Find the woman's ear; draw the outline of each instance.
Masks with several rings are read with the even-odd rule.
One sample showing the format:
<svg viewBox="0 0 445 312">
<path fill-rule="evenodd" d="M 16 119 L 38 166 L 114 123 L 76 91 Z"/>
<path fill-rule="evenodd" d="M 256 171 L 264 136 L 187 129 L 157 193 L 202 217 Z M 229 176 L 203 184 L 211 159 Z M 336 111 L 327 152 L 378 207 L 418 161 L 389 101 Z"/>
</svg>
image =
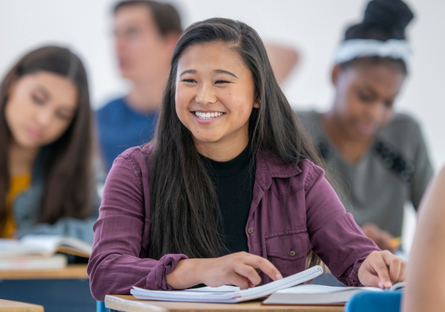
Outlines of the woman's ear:
<svg viewBox="0 0 445 312">
<path fill-rule="evenodd" d="M 260 108 L 261 104 L 261 100 L 258 98 L 257 98 L 254 103 L 253 106 L 255 108 Z"/>
<path fill-rule="evenodd" d="M 341 68 L 340 64 L 336 64 L 333 68 L 331 74 L 331 81 L 335 87 L 337 84 L 338 79 L 341 69 Z"/>
</svg>

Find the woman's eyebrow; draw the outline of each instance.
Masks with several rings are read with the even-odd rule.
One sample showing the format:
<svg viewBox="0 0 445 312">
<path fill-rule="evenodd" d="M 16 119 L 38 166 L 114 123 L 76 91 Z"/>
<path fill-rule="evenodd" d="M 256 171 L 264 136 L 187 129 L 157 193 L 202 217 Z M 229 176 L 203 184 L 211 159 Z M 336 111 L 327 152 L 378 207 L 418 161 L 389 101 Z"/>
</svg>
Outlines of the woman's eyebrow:
<svg viewBox="0 0 445 312">
<path fill-rule="evenodd" d="M 238 77 L 234 74 L 231 72 L 225 70 L 219 69 L 213 71 L 217 73 L 227 74 L 232 76 L 238 79 Z M 198 71 L 191 69 L 190 70 L 186 70 L 181 73 L 180 76 L 181 76 L 188 73 L 194 74 Z"/>
<path fill-rule="evenodd" d="M 238 79 L 238 77 L 234 74 L 228 71 L 220 69 L 216 69 L 218 70 L 215 70 L 215 72 L 220 73 L 227 74 L 232 76 Z"/>
<path fill-rule="evenodd" d="M 180 76 L 181 76 L 188 73 L 192 73 L 192 74 L 196 73 L 196 70 L 190 69 L 191 70 L 186 70 L 181 73 Z"/>
</svg>

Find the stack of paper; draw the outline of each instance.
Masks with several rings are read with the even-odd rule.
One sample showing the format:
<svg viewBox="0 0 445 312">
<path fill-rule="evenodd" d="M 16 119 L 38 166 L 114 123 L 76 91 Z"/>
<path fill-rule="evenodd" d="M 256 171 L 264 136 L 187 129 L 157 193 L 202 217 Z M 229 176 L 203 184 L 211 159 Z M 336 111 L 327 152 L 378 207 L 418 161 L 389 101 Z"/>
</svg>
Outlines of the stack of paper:
<svg viewBox="0 0 445 312">
<path fill-rule="evenodd" d="M 198 302 L 231 303 L 241 302 L 261 298 L 269 295 L 281 289 L 287 288 L 309 281 L 322 274 L 323 270 L 320 266 L 316 266 L 307 270 L 279 280 L 260 286 L 244 290 L 240 290 L 238 287 L 228 286 L 224 286 L 215 288 L 209 287 L 176 291 L 159 291 L 147 290 L 134 286 L 130 293 L 139 299 L 143 299 L 165 301 Z"/>
</svg>

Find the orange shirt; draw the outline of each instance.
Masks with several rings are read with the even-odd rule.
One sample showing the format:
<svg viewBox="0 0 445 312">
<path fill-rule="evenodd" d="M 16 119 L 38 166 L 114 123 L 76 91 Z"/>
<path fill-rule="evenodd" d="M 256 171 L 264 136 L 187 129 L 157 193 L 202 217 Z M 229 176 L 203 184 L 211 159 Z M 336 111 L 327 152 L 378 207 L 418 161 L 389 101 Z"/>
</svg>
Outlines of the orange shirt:
<svg viewBox="0 0 445 312">
<path fill-rule="evenodd" d="M 23 175 L 15 176 L 11 177 L 10 182 L 10 186 L 9 190 L 7 194 L 6 202 L 6 206 L 7 212 L 5 225 L 1 233 L 0 237 L 5 238 L 9 238 L 13 236 L 16 229 L 16 227 L 13 215 L 13 205 L 15 198 L 29 187 L 31 180 L 31 174 L 25 174 Z"/>
</svg>

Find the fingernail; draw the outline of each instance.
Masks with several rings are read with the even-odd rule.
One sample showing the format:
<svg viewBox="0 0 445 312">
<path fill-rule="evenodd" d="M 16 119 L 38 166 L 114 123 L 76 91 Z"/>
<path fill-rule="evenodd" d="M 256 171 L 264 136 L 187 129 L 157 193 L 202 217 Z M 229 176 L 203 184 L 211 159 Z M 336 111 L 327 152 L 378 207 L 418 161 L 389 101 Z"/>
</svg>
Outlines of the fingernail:
<svg viewBox="0 0 445 312">
<path fill-rule="evenodd" d="M 283 279 L 283 277 L 279 272 L 276 276 L 276 280 L 278 280 Z"/>
<path fill-rule="evenodd" d="M 382 283 L 380 282 L 378 282 L 378 287 L 383 289 L 384 288 Z"/>
<path fill-rule="evenodd" d="M 392 287 L 392 283 L 390 282 L 386 282 L 386 286 L 387 288 L 391 288 Z"/>
</svg>

